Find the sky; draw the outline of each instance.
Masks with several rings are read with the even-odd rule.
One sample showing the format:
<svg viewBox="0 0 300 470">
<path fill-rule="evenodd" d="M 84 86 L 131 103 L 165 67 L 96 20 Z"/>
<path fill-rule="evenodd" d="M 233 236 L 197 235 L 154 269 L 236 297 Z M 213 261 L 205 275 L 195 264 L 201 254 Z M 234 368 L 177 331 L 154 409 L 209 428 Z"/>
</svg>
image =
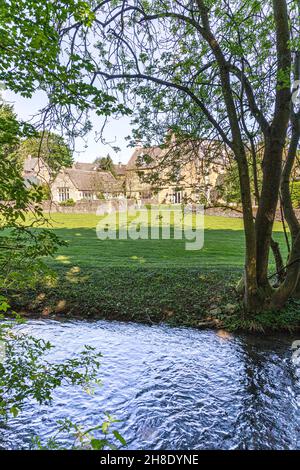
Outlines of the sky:
<svg viewBox="0 0 300 470">
<path fill-rule="evenodd" d="M 111 143 L 106 145 L 99 141 L 97 142 L 95 136 L 95 132 L 101 128 L 100 118 L 92 115 L 91 120 L 93 124 L 93 129 L 87 137 L 87 143 L 80 138 L 76 139 L 74 157 L 75 161 L 88 162 L 92 162 L 95 158 L 105 156 L 109 153 L 115 163 L 121 162 L 126 164 L 133 152 L 133 148 L 128 148 L 128 143 L 124 138 L 130 134 L 131 129 L 130 124 L 130 119 L 127 117 L 123 117 L 118 120 L 111 118 L 104 131 L 104 135 L 105 141 Z M 26 121 L 36 114 L 46 103 L 45 97 L 41 92 L 37 93 L 31 98 L 24 98 L 8 90 L 1 93 L 4 99 L 8 103 L 14 106 L 14 110 L 20 119 Z M 118 147 L 122 150 L 117 153 L 110 146 Z"/>
</svg>

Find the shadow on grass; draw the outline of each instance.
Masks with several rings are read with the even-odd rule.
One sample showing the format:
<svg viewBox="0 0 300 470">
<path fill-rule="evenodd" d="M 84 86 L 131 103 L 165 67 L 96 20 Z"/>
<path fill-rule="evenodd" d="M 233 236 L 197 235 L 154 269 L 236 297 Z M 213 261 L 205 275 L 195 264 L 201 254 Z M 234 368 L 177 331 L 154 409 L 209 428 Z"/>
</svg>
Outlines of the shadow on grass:
<svg viewBox="0 0 300 470">
<path fill-rule="evenodd" d="M 68 242 L 68 247 L 61 247 L 54 259 L 49 260 L 50 266 L 57 268 L 62 265 L 76 265 L 81 267 L 96 269 L 109 266 L 116 267 L 130 267 L 134 265 L 140 265 L 152 267 L 193 267 L 218 269 L 231 268 L 241 268 L 244 264 L 244 234 L 242 230 L 220 230 L 206 229 L 204 233 L 204 245 L 202 249 L 189 251 L 185 249 L 185 239 L 179 239 L 174 239 L 174 231 L 171 232 L 171 239 L 140 239 L 136 240 L 128 239 L 115 239 L 101 240 L 97 238 L 95 229 L 81 228 L 71 229 L 54 229 L 57 235 Z M 277 232 L 274 237 L 281 245 L 284 257 L 286 252 L 283 234 Z M 181 235 L 176 230 L 177 238 Z M 271 265 L 273 260 L 271 256 Z"/>
<path fill-rule="evenodd" d="M 204 237 L 204 246 L 199 250 L 186 250 L 185 239 L 179 239 L 180 233 L 176 231 L 174 240 L 174 231 L 171 231 L 171 239 L 113 239 L 101 240 L 97 238 L 95 230 L 86 228 L 66 229 L 55 229 L 57 235 L 68 242 L 68 246 L 60 249 L 54 260 L 50 260 L 51 266 L 56 267 L 60 265 L 75 264 L 79 266 L 97 269 L 104 266 L 118 266 L 129 267 L 134 264 L 140 264 L 159 267 L 170 266 L 222 268 L 226 266 L 239 267 L 243 266 L 244 250 L 244 236 L 243 231 L 231 230 L 205 230 Z"/>
<path fill-rule="evenodd" d="M 234 287 L 242 272 L 244 253 L 244 235 L 242 230 L 206 230 L 203 250 L 186 252 L 183 240 L 101 240 L 97 239 L 95 230 L 87 228 L 55 229 L 56 234 L 69 243 L 68 247 L 61 247 L 53 259 L 47 260 L 48 265 L 57 273 L 57 278 L 53 283 L 42 282 L 34 289 L 13 293 L 13 307 L 25 314 L 47 317 L 58 316 L 65 318 L 93 318 L 150 323 L 166 322 L 174 325 L 199 326 L 204 318 L 209 318 L 211 311 L 218 312 L 220 305 L 237 304 L 237 299 Z M 284 246 L 283 235 L 277 232 L 276 239 Z"/>
</svg>

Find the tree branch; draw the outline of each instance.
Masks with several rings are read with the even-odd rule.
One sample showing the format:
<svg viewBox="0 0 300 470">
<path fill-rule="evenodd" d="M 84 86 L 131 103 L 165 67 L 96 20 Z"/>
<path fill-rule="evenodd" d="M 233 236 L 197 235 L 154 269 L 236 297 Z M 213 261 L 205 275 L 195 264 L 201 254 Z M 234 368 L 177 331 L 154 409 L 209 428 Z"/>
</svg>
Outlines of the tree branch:
<svg viewBox="0 0 300 470">
<path fill-rule="evenodd" d="M 201 100 L 187 87 L 183 85 L 170 82 L 166 81 L 166 80 L 140 73 L 132 74 L 123 73 L 117 74 L 110 74 L 102 71 L 98 71 L 94 74 L 103 76 L 107 80 L 121 79 L 142 80 L 150 81 L 164 86 L 168 88 L 176 89 L 185 93 L 196 103 L 212 125 L 213 125 L 220 134 L 225 143 L 232 149 L 233 144 L 228 138 L 226 134 Z"/>
</svg>

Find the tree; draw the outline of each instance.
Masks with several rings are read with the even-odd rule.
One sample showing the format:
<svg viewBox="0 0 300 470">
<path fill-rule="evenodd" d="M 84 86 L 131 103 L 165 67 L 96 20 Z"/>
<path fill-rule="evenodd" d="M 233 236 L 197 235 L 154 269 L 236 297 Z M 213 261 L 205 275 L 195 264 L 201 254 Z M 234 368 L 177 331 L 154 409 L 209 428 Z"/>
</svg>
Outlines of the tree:
<svg viewBox="0 0 300 470">
<path fill-rule="evenodd" d="M 244 306 L 248 312 L 281 308 L 297 288 L 300 269 L 300 245 L 299 226 L 290 201 L 290 176 L 299 140 L 299 114 L 292 103 L 291 80 L 299 80 L 299 1 L 274 0 L 267 5 L 263 1 L 254 0 L 227 2 L 220 0 L 191 0 L 186 2 L 133 0 L 111 1 L 95 4 L 92 34 L 95 41 L 78 40 L 73 50 L 82 57 L 90 57 L 90 76 L 100 88 L 112 94 L 135 113 L 135 138 L 139 139 L 146 134 L 149 142 L 155 134 L 162 144 L 168 129 L 172 129 L 178 135 L 188 135 L 192 138 L 205 138 L 209 135 L 221 139 L 237 163 L 242 204 L 245 238 Z M 292 233 L 292 246 L 284 280 L 277 289 L 269 283 L 268 266 L 273 224 L 280 193 L 285 217 Z M 88 37 L 77 22 L 70 23 L 66 34 L 61 30 L 61 37 L 72 46 L 80 31 L 83 39 Z M 252 208 L 250 164 L 252 165 L 258 200 L 258 211 L 255 219 Z M 263 147 L 261 189 L 257 185 L 257 169 L 256 150 L 259 142 Z M 284 151 L 289 134 L 288 156 L 284 162 Z M 251 153 L 251 164 L 247 157 L 248 147 Z M 97 50 L 93 45 L 97 40 Z M 70 46 L 69 57 L 72 62 Z"/>
<path fill-rule="evenodd" d="M 31 135 L 32 131 L 31 127 L 26 124 L 18 122 L 11 108 L 1 102 L 0 107 L 0 249 L 0 320 L 4 319 L 4 314 L 9 314 L 14 319 L 7 297 L 11 291 L 24 286 L 34 285 L 36 281 L 51 274 L 47 266 L 43 264 L 41 258 L 46 255 L 52 255 L 61 243 L 55 235 L 48 230 L 35 228 L 45 220 L 40 205 L 42 197 L 40 189 L 33 186 L 32 190 L 27 189 L 14 159 L 11 155 L 22 137 Z M 32 398 L 41 403 L 51 401 L 52 391 L 64 381 L 79 385 L 86 383 L 95 378 L 98 364 L 94 351 L 85 351 L 79 359 L 55 365 L 41 361 L 41 356 L 51 348 L 50 344 L 25 335 L 15 334 L 13 328 L 16 323 L 0 322 L 0 343 L 5 345 L 5 358 L 0 364 L 0 415 L 2 419 L 7 419 L 11 414 L 16 416 L 22 408 L 28 398 Z M 83 364 L 86 368 L 85 373 L 81 372 Z"/>
<path fill-rule="evenodd" d="M 39 132 L 36 136 L 28 138 L 22 141 L 17 151 L 17 154 L 22 164 L 28 156 L 36 158 L 42 158 L 55 175 L 62 167 L 70 167 L 73 163 L 73 159 L 71 150 L 64 140 L 62 136 L 48 131 L 43 132 Z"/>
<path fill-rule="evenodd" d="M 2 291 L 7 290 L 13 286 L 32 282 L 40 277 L 43 269 L 39 257 L 54 254 L 62 242 L 50 231 L 43 229 L 39 231 L 35 228 L 45 221 L 41 205 L 43 198 L 43 191 L 41 187 L 33 184 L 29 191 L 18 166 L 15 151 L 24 136 L 30 137 L 35 130 L 25 123 L 19 122 L 9 106 L 2 103 L 0 107 L 0 242 L 1 246 L 0 257 L 0 285 Z M 48 270 L 44 265 L 44 269 L 47 274 Z M 30 213 L 32 219 L 27 218 Z"/>
<path fill-rule="evenodd" d="M 13 110 L 13 107 L 1 101 L 1 95 L 0 98 L 0 141 L 2 156 L 6 157 L 9 155 L 14 153 L 18 147 L 20 142 L 20 125 L 17 120 L 16 115 Z"/>
<path fill-rule="evenodd" d="M 39 116 L 38 125 L 39 130 L 64 129 L 66 137 L 71 140 L 78 136 L 84 135 L 91 127 L 88 117 L 89 110 L 94 110 L 98 115 L 108 116 L 114 112 L 129 113 L 129 109 L 117 102 L 116 98 L 110 95 L 98 87 L 90 80 L 91 64 L 87 57 L 82 57 L 74 51 L 71 55 L 71 61 L 65 61 L 63 35 L 68 36 L 69 25 L 76 21 L 86 34 L 91 28 L 97 11 L 101 5 L 94 7 L 90 1 L 80 0 L 60 0 L 48 3 L 43 0 L 15 0 L 9 1 L 3 0 L 1 4 L 0 15 L 1 54 L 0 69 L 0 82 L 7 88 L 27 98 L 31 97 L 37 90 L 41 90 L 50 97 L 49 103 Z"/>
<path fill-rule="evenodd" d="M 115 176 L 115 169 L 113 161 L 109 154 L 108 153 L 107 157 L 99 157 L 94 160 L 94 163 L 98 165 L 98 166 L 101 170 L 108 171 Z"/>
<path fill-rule="evenodd" d="M 88 27 L 92 13 L 87 3 L 83 1 L 59 1 L 54 3 L 36 0 L 17 1 L 1 2 L 0 15 L 1 53 L 0 78 L 8 88 L 28 98 L 39 88 L 51 94 L 51 103 L 41 122 L 40 128 L 44 131 L 47 122 L 54 123 L 67 118 L 69 108 L 76 102 L 78 114 L 82 115 L 89 107 L 97 105 L 99 114 L 103 105 L 106 115 L 110 113 L 116 101 L 84 81 L 83 77 L 78 78 L 78 68 L 68 70 L 60 54 L 61 50 L 59 35 L 57 31 L 70 15 Z M 26 123 L 18 122 L 10 106 L 0 103 L 0 296 L 0 312 L 6 315 L 12 314 L 8 298 L 10 292 L 26 285 L 27 287 L 46 276 L 52 274 L 42 260 L 44 256 L 51 256 L 62 243 L 51 231 L 41 228 L 46 223 L 41 205 L 43 194 L 42 189 L 34 185 L 28 190 L 23 179 L 14 153 L 21 140 L 36 137 L 36 128 Z M 99 365 L 98 356 L 91 348 L 86 348 L 78 359 L 72 359 L 60 364 L 51 364 L 40 357 L 51 348 L 50 344 L 26 335 L 15 335 L 11 325 L 6 322 L 0 322 L 0 341 L 6 344 L 6 357 L 0 365 L 0 415 L 6 419 L 10 413 L 16 416 L 27 399 L 34 399 L 40 403 L 51 402 L 52 391 L 66 381 L 74 385 L 85 385 L 96 377 Z M 106 436 L 111 420 L 106 420 L 104 424 L 104 436 L 103 440 L 93 439 L 95 448 L 99 449 L 110 444 Z M 114 439 L 123 440 L 115 430 Z M 84 75 L 85 66 L 81 63 Z M 75 432 L 80 430 L 75 425 Z M 67 429 L 72 428 L 69 422 Z"/>
</svg>

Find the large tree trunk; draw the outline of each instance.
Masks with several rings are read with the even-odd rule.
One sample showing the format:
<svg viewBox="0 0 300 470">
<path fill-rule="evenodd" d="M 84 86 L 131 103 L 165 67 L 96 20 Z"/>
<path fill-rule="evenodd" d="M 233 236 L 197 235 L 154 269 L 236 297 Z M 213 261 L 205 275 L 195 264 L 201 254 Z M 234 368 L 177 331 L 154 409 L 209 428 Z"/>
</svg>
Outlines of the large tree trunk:
<svg viewBox="0 0 300 470">
<path fill-rule="evenodd" d="M 256 274 L 256 237 L 253 216 L 251 195 L 250 180 L 247 163 L 245 162 L 246 156 L 244 160 L 242 157 L 239 161 L 239 174 L 241 189 L 241 195 L 243 210 L 243 219 L 245 234 L 246 247 L 244 281 L 244 306 L 247 311 L 256 311 L 260 309 L 261 300 L 258 289 Z"/>
<path fill-rule="evenodd" d="M 276 308 L 283 305 L 295 288 L 299 273 L 297 258 L 300 247 L 300 237 L 296 238 L 290 257 L 290 265 L 287 269 L 286 278 L 279 288 L 275 290 L 271 286 L 268 279 L 268 266 L 272 232 L 279 195 L 282 168 L 283 152 L 285 147 L 290 111 L 291 96 L 290 91 L 290 77 L 291 61 L 289 19 L 286 0 L 273 0 L 273 8 L 276 31 L 277 75 L 276 94 L 273 119 L 270 125 L 263 116 L 259 116 L 264 137 L 263 179 L 257 215 L 254 226 L 252 207 L 250 179 L 247 158 L 240 127 L 239 119 L 233 95 L 230 78 L 230 70 L 243 79 L 249 103 L 252 108 L 255 118 L 259 113 L 250 85 L 236 66 L 230 67 L 227 63 L 223 52 L 210 27 L 208 16 L 208 10 L 202 0 L 197 0 L 202 22 L 202 34 L 210 46 L 218 65 L 223 95 L 231 130 L 233 144 L 232 148 L 238 164 L 242 203 L 246 250 L 244 284 L 244 301 L 245 309 L 249 312 L 256 312 L 271 308 Z"/>
<path fill-rule="evenodd" d="M 269 251 L 273 225 L 279 197 L 282 161 L 285 144 L 290 113 L 290 87 L 283 83 L 280 74 L 283 71 L 287 71 L 287 78 L 291 67 L 291 53 L 289 47 L 290 33 L 287 6 L 285 0 L 273 0 L 273 6 L 276 29 L 276 43 L 278 62 L 276 99 L 274 117 L 268 133 L 265 137 L 265 148 L 263 162 L 263 178 L 261 195 L 256 220 L 257 252 L 257 277 L 258 285 L 264 289 L 270 290 L 268 279 L 268 267 Z"/>
<path fill-rule="evenodd" d="M 290 36 L 287 6 L 285 0 L 273 0 L 274 17 L 276 26 L 276 43 L 278 62 L 278 68 L 277 85 L 274 117 L 272 122 L 268 129 L 264 130 L 265 146 L 264 155 L 262 164 L 263 170 L 263 178 L 258 210 L 255 223 L 256 237 L 256 276 L 257 284 L 260 300 L 259 310 L 263 310 L 268 307 L 283 301 L 284 297 L 289 295 L 288 291 L 293 289 L 291 277 L 291 273 L 295 271 L 295 267 L 289 270 L 284 286 L 276 296 L 276 301 L 274 296 L 276 292 L 270 285 L 268 278 L 268 270 L 269 254 L 271 243 L 273 225 L 278 202 L 281 177 L 281 170 L 283 154 L 285 144 L 290 113 L 290 88 L 287 83 L 283 84 L 280 75 L 283 71 L 287 71 L 287 78 L 291 65 L 291 54 L 289 48 L 289 42 Z"/>
<path fill-rule="evenodd" d="M 275 142 L 270 137 L 270 141 L 266 143 L 265 152 L 263 162 L 263 180 L 262 189 L 257 212 L 255 225 L 257 241 L 257 280 L 258 284 L 261 288 L 269 290 L 268 273 L 268 268 L 269 252 L 271 241 L 272 231 L 278 200 L 281 171 L 281 161 L 283 149 L 283 145 L 279 141 Z"/>
<path fill-rule="evenodd" d="M 245 309 L 248 311 L 257 311 L 261 303 L 257 284 L 256 269 L 256 236 L 253 216 L 250 177 L 246 152 L 240 128 L 238 115 L 234 100 L 230 76 L 230 71 L 226 59 L 220 46 L 210 27 L 207 7 L 202 0 L 197 0 L 202 22 L 202 34 L 210 47 L 218 65 L 222 91 L 230 125 L 233 143 L 232 149 L 236 158 L 238 167 L 242 201 L 246 251 L 245 258 L 244 285 L 245 285 L 244 298 Z"/>
<path fill-rule="evenodd" d="M 297 154 L 300 137 L 300 111 L 296 112 L 293 108 L 291 111 L 291 119 L 292 133 L 286 159 L 282 173 L 281 184 L 281 191 L 283 211 L 290 230 L 292 242 L 292 247 L 294 247 L 297 243 L 300 231 L 300 224 L 295 214 L 292 202 L 290 190 L 291 178 L 292 171 L 294 166 Z M 300 52 L 296 53 L 294 68 L 294 79 L 299 81 L 300 75 Z M 300 298 L 300 280 L 297 284 L 293 293 L 294 297 Z M 300 264 L 295 261 L 295 264 Z M 298 252 L 298 258 L 300 255 Z"/>
</svg>

